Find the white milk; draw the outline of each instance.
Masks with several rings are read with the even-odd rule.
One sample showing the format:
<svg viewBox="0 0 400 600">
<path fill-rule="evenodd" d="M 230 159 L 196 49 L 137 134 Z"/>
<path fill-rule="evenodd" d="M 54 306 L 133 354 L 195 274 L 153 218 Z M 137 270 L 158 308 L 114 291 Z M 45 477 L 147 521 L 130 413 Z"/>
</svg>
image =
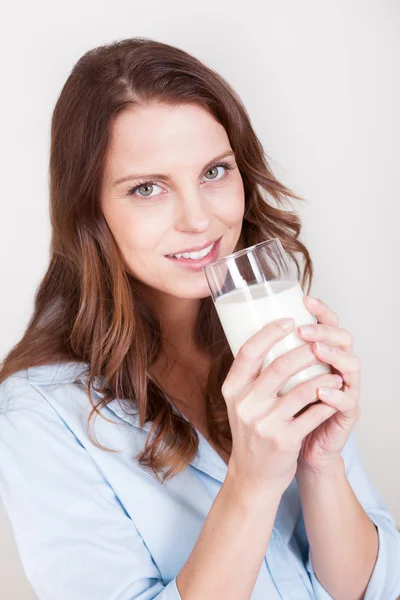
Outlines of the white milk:
<svg viewBox="0 0 400 600">
<path fill-rule="evenodd" d="M 307 309 L 303 301 L 304 294 L 298 281 L 274 280 L 267 283 L 252 284 L 242 289 L 236 289 L 217 298 L 215 306 L 232 352 L 235 357 L 243 344 L 253 335 L 268 323 L 281 318 L 288 317 L 294 318 L 296 327 L 303 325 L 317 322 L 316 318 Z M 262 363 L 261 372 L 276 358 L 286 352 L 309 342 L 302 339 L 295 330 L 276 343 L 266 355 Z M 320 363 L 307 368 L 292 376 L 278 392 L 278 396 L 286 394 L 297 385 L 316 376 L 331 372 L 330 366 L 325 363 Z"/>
</svg>

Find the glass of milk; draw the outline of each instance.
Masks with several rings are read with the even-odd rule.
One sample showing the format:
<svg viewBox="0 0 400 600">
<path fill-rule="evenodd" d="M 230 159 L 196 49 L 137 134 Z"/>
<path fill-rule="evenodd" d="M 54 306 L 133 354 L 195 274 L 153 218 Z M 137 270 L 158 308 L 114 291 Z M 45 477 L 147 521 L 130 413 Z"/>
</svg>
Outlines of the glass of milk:
<svg viewBox="0 0 400 600">
<path fill-rule="evenodd" d="M 261 372 L 276 358 L 286 352 L 307 343 L 297 334 L 297 327 L 305 324 L 316 323 L 317 319 L 307 309 L 303 301 L 304 294 L 297 278 L 296 265 L 285 251 L 279 238 L 272 238 L 268 240 L 238 251 L 213 262 L 203 268 L 211 292 L 215 307 L 232 352 L 235 358 L 242 344 L 268 323 L 281 318 L 290 317 L 294 319 L 296 328 L 284 338 L 276 343 L 266 355 L 262 363 Z M 319 364 L 313 365 L 297 373 L 288 380 L 278 392 L 278 397 L 286 394 L 297 385 L 319 375 L 332 372 L 329 365 L 320 361 Z"/>
</svg>

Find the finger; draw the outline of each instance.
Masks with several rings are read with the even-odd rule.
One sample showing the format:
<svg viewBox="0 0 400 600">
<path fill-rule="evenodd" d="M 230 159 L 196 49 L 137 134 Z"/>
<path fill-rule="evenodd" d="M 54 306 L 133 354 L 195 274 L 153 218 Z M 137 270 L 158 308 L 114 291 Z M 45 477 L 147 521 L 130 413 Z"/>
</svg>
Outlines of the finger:
<svg viewBox="0 0 400 600">
<path fill-rule="evenodd" d="M 340 349 L 330 345 L 326 345 L 320 342 L 316 342 L 312 346 L 314 352 L 318 359 L 331 365 L 338 370 L 346 385 L 355 387 L 360 385 L 361 371 L 361 367 L 360 360 L 355 356 L 347 353 Z"/>
<path fill-rule="evenodd" d="M 340 389 L 343 383 L 342 379 L 339 375 L 325 374 L 311 379 L 298 385 L 285 395 L 281 397 L 274 410 L 280 411 L 283 418 L 289 421 L 296 417 L 297 413 L 307 405 L 318 400 L 317 388 L 321 388 L 331 389 L 333 388 Z"/>
<path fill-rule="evenodd" d="M 311 296 L 304 297 L 304 302 L 307 308 L 311 313 L 315 315 L 320 323 L 338 326 L 339 322 L 338 316 L 323 302 L 319 299 Z"/>
<path fill-rule="evenodd" d="M 236 357 L 233 362 L 221 389 L 223 395 L 225 399 L 233 400 L 240 397 L 246 387 L 257 379 L 265 356 L 276 343 L 288 335 L 295 328 L 295 322 L 293 319 L 291 326 L 286 329 L 282 327 L 287 319 L 280 319 L 266 325 L 257 332 L 242 345 Z"/>
<path fill-rule="evenodd" d="M 350 417 L 359 419 L 360 414 L 360 405 L 356 398 L 351 393 L 344 392 L 339 389 L 334 389 L 323 386 L 317 388 L 317 396 L 326 404 L 337 409 L 337 410 Z"/>
<path fill-rule="evenodd" d="M 336 408 L 323 403 L 315 403 L 303 413 L 299 416 L 291 421 L 288 425 L 290 429 L 291 435 L 296 440 L 302 441 L 307 435 L 325 421 L 338 412 Z"/>
<path fill-rule="evenodd" d="M 262 398 L 266 408 L 270 405 L 275 404 L 275 397 L 282 386 L 288 382 L 291 377 L 309 367 L 319 364 L 314 352 L 311 344 L 302 344 L 302 345 L 280 355 L 272 361 L 264 371 L 259 376 L 253 384 L 250 393 L 250 397 L 258 397 Z"/>
<path fill-rule="evenodd" d="M 267 369 L 263 371 L 252 385 L 247 394 L 243 397 L 239 399 L 240 408 L 242 419 L 248 423 L 251 421 L 265 416 L 276 408 L 282 406 L 282 399 L 277 397 L 276 393 L 281 386 L 286 382 L 296 373 L 306 368 L 316 364 L 320 364 L 316 358 L 309 344 L 301 346 L 281 355 L 269 364 Z M 317 382 L 314 386 L 314 393 L 316 396 L 316 389 L 318 385 L 329 384 L 330 380 L 320 376 Z M 278 417 L 282 419 L 280 412 Z"/>
<path fill-rule="evenodd" d="M 320 341 L 332 346 L 336 346 L 343 350 L 343 351 L 351 353 L 353 341 L 352 336 L 347 330 L 339 328 L 335 326 L 324 324 L 306 324 L 298 328 L 299 335 L 307 341 Z"/>
</svg>

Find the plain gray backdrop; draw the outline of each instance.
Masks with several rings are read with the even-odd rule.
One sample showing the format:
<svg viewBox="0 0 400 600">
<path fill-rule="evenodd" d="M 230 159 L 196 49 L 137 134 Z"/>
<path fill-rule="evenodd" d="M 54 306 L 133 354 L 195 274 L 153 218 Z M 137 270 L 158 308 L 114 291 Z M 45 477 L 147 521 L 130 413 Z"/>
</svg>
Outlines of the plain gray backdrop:
<svg viewBox="0 0 400 600">
<path fill-rule="evenodd" d="M 359 448 L 370 477 L 400 525 L 400 410 L 398 384 L 400 351 L 399 286 L 400 117 L 400 3 L 395 0 L 302 0 L 264 0 L 243 2 L 170 0 L 58 2 L 27 0 L 4 7 L 0 36 L 2 74 L 1 113 L 1 218 L 0 222 L 1 318 L 0 357 L 21 337 L 32 310 L 33 295 L 47 267 L 49 254 L 48 177 L 50 117 L 59 92 L 75 62 L 86 50 L 104 43 L 133 36 L 148 37 L 183 48 L 222 74 L 240 94 L 277 177 L 309 202 L 298 207 L 304 223 L 302 238 L 314 259 L 315 275 L 312 293 L 325 301 L 340 317 L 340 325 L 353 333 L 354 351 L 363 364 L 362 415 L 356 429 Z M 34 596 L 24 575 L 7 517 L 0 512 L 0 568 L 1 596 L 6 600 L 32 600 Z"/>
</svg>

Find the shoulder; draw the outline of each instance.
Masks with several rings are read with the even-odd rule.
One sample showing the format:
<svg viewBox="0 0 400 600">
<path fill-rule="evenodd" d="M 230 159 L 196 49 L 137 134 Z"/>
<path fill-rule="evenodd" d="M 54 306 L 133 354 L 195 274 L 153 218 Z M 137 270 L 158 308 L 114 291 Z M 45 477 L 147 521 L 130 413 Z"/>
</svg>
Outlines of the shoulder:
<svg viewBox="0 0 400 600">
<path fill-rule="evenodd" d="M 87 370 L 87 364 L 80 362 L 73 362 L 69 363 L 57 363 L 28 368 L 15 372 L 0 383 L 0 416 L 11 410 L 18 408 L 32 408 L 39 403 L 42 404 L 49 404 L 49 394 L 60 385 L 72 384 L 80 380 Z"/>
<path fill-rule="evenodd" d="M 11 393 L 14 388 L 26 387 L 28 389 L 36 385 L 49 385 L 67 383 L 71 383 L 77 381 L 88 372 L 88 367 L 87 363 L 81 362 L 64 362 L 60 363 L 55 363 L 31 367 L 15 372 L 0 383 L 0 393 L 3 394 Z"/>
<path fill-rule="evenodd" d="M 0 437 L 7 430 L 30 428 L 30 431 L 42 432 L 49 431 L 49 427 L 59 430 L 66 429 L 72 429 L 72 424 L 79 424 L 81 431 L 85 433 L 85 422 L 92 408 L 83 384 L 87 368 L 86 363 L 57 363 L 27 368 L 14 373 L 0 383 Z M 96 396 L 92 399 L 96 403 Z"/>
<path fill-rule="evenodd" d="M 128 414 L 120 404 L 120 398 L 113 399 L 106 406 L 101 405 L 102 395 L 95 389 L 100 378 L 96 378 L 90 389 L 92 402 L 90 402 L 87 391 L 88 365 L 82 362 L 64 362 L 29 368 L 16 372 L 0 383 L 0 449 L 2 445 L 1 437 L 8 436 L 11 441 L 14 430 L 29 430 L 29 436 L 36 445 L 58 432 L 60 441 L 64 439 L 71 439 L 71 433 L 82 445 L 92 450 L 97 441 L 106 448 L 118 452 L 130 449 L 141 451 L 151 424 L 146 423 L 144 427 L 140 427 L 138 414 Z"/>
</svg>

